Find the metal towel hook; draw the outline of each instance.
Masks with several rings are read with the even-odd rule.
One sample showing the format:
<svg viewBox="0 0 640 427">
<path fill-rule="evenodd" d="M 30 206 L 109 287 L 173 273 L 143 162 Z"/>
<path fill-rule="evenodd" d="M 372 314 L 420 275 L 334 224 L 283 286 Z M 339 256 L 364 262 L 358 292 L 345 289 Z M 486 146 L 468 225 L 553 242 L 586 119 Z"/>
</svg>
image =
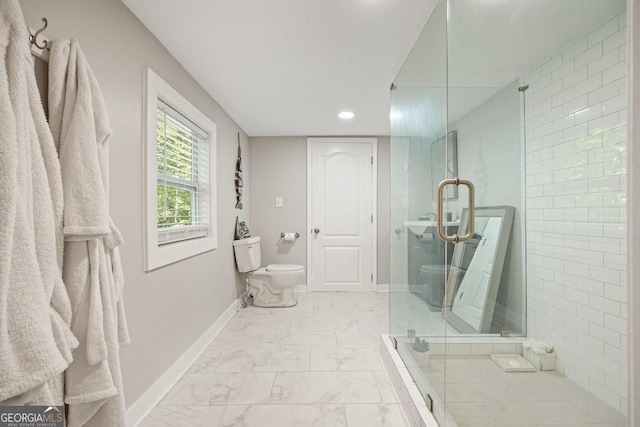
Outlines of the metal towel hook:
<svg viewBox="0 0 640 427">
<path fill-rule="evenodd" d="M 30 42 L 40 49 L 46 49 L 48 44 L 48 40 L 44 40 L 42 46 L 38 44 L 37 37 L 44 31 L 45 31 L 48 25 L 48 21 L 46 18 L 42 18 L 42 22 L 45 23 L 43 27 L 36 31 L 34 35 L 30 35 L 29 38 Z"/>
</svg>

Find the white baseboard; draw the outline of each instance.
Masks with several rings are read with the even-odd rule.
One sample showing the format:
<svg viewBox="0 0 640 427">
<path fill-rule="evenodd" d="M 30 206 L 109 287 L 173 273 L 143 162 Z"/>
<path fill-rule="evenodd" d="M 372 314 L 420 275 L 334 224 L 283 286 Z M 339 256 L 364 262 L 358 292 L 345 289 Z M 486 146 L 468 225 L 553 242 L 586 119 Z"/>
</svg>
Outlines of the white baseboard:
<svg viewBox="0 0 640 427">
<path fill-rule="evenodd" d="M 134 427 L 138 425 L 148 414 L 164 397 L 208 346 L 234 315 L 242 303 L 240 299 L 234 301 L 200 338 L 179 357 L 128 409 L 126 415 L 126 422 L 127 426 Z"/>
<path fill-rule="evenodd" d="M 378 283 L 376 286 L 375 291 L 378 292 L 389 292 L 390 290 L 390 285 L 388 284 L 383 284 Z"/>
</svg>

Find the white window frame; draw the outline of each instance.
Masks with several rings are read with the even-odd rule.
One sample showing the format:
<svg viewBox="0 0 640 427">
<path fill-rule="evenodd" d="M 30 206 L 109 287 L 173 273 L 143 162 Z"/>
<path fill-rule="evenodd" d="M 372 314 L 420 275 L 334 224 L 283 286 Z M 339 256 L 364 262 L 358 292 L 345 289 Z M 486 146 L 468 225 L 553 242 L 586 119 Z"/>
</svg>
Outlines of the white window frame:
<svg viewBox="0 0 640 427">
<path fill-rule="evenodd" d="M 145 270 L 149 271 L 217 248 L 216 157 L 216 124 L 195 107 L 152 70 L 147 68 L 146 78 L 145 145 L 145 183 L 146 210 L 145 215 L 145 239 L 146 243 L 145 260 Z M 210 231 L 207 236 L 163 245 L 158 245 L 157 201 L 157 118 L 158 98 L 162 100 L 208 133 L 209 153 L 209 217 Z"/>
</svg>

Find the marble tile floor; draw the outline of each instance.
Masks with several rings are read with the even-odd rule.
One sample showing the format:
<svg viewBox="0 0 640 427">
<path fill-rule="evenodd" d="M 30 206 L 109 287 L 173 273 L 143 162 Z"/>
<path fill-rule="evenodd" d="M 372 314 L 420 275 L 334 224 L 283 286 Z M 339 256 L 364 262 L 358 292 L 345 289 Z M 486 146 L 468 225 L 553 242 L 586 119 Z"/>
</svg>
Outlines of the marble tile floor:
<svg viewBox="0 0 640 427">
<path fill-rule="evenodd" d="M 462 335 L 452 326 L 447 324 L 440 311 L 432 311 L 423 300 L 413 293 L 407 292 L 392 292 L 390 295 L 390 304 L 392 312 L 392 318 L 390 335 L 395 336 L 406 336 L 408 330 L 414 330 L 416 335 L 420 337 L 431 337 L 458 336 Z"/>
<path fill-rule="evenodd" d="M 175 427 L 190 426 L 303 427 L 307 426 L 338 427 L 406 427 L 407 423 L 379 354 L 380 333 L 388 333 L 389 293 L 327 293 L 299 293 L 297 307 L 277 309 L 250 307 L 239 310 L 208 348 L 142 423 L 143 427 L 168 426 Z"/>
</svg>

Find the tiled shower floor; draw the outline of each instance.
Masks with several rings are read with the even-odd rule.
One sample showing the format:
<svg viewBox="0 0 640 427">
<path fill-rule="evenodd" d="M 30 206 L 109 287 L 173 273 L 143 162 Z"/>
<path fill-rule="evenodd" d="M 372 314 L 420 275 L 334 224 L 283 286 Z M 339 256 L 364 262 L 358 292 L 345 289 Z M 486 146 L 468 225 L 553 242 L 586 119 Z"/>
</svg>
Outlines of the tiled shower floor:
<svg viewBox="0 0 640 427">
<path fill-rule="evenodd" d="M 142 426 L 190 426 L 303 427 L 307 426 L 340 427 L 403 427 L 407 424 L 379 354 L 380 334 L 388 332 L 388 293 L 305 293 L 298 296 L 299 302 L 296 307 L 276 309 L 249 307 L 238 312 L 195 363 L 143 422 Z"/>
<path fill-rule="evenodd" d="M 528 426 L 599 427 L 626 427 L 626 417 L 589 393 L 556 371 L 536 372 L 506 373 L 493 362 L 489 356 L 451 356 L 447 357 L 446 388 L 448 410 L 459 427 L 468 426 L 506 426 L 513 427 Z M 421 363 L 421 368 L 430 383 L 441 397 L 444 392 L 444 372 L 445 362 L 443 356 L 431 356 L 428 363 Z"/>
</svg>

